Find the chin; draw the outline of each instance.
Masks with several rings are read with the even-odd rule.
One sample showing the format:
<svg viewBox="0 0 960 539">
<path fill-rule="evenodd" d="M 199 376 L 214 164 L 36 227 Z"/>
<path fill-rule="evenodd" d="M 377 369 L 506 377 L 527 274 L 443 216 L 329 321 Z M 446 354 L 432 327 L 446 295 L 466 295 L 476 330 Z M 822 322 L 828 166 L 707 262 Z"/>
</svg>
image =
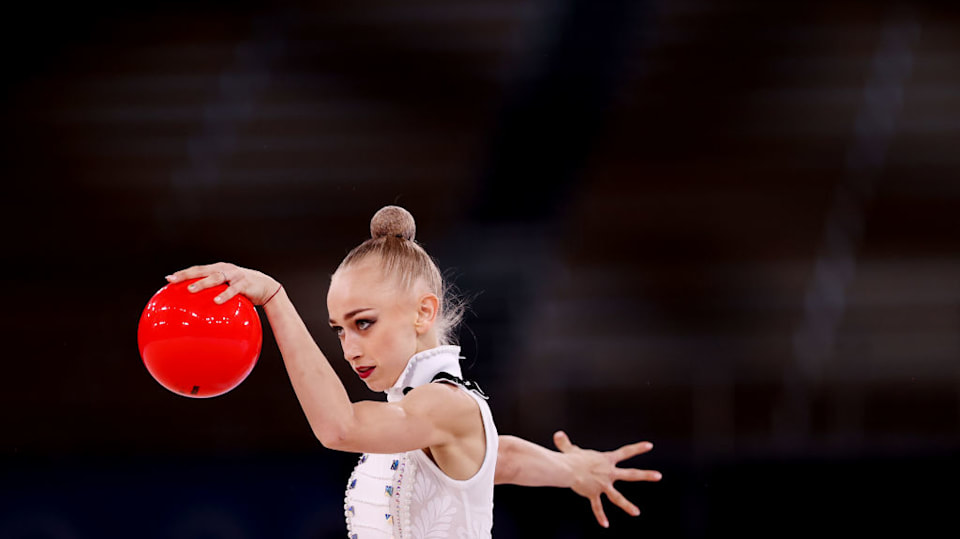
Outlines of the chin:
<svg viewBox="0 0 960 539">
<path fill-rule="evenodd" d="M 368 388 L 372 391 L 377 392 L 383 392 L 387 390 L 389 386 L 383 388 L 383 384 L 377 381 L 373 380 L 367 381 L 369 380 L 364 380 L 364 382 Z"/>
</svg>

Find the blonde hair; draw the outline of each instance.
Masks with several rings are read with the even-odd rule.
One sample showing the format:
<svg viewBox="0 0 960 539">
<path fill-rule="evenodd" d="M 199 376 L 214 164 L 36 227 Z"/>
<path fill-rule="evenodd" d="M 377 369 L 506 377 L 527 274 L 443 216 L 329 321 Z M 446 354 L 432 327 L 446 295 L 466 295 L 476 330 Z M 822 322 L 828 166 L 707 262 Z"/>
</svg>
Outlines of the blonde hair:
<svg viewBox="0 0 960 539">
<path fill-rule="evenodd" d="M 402 290 L 409 291 L 419 282 L 424 283 L 428 290 L 440 299 L 440 307 L 436 320 L 437 335 L 441 345 L 457 343 L 455 333 L 463 317 L 465 303 L 456 296 L 451 286 L 443 277 L 436 263 L 415 240 L 416 226 L 412 215 L 406 210 L 398 206 L 385 206 L 374 215 L 370 224 L 371 238 L 352 249 L 339 265 L 337 271 L 361 262 L 371 256 L 378 256 L 384 276 L 393 276 Z"/>
</svg>

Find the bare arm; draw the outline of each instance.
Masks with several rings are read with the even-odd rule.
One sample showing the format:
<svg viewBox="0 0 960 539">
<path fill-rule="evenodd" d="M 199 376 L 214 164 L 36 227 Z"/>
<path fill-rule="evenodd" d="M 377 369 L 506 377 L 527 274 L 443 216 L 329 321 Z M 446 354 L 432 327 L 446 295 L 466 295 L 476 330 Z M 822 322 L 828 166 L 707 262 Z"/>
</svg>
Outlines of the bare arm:
<svg viewBox="0 0 960 539">
<path fill-rule="evenodd" d="M 338 376 L 313 339 L 286 293 L 274 279 L 262 273 L 228 264 L 219 263 L 207 266 L 197 266 L 175 273 L 167 279 L 173 282 L 202 277 L 194 291 L 229 282 L 229 287 L 217 297 L 222 302 L 239 293 L 262 306 L 271 326 L 296 395 L 314 433 L 324 446 L 342 451 L 388 453 L 406 451 L 427 447 L 443 446 L 462 433 L 461 418 L 475 407 L 473 400 L 434 383 L 414 390 L 398 404 L 369 401 L 351 402 Z"/>
<path fill-rule="evenodd" d="M 498 458 L 495 475 L 495 484 L 511 484 L 523 486 L 535 486 L 570 488 L 574 481 L 574 471 L 571 463 L 564 459 L 563 454 L 514 436 L 500 435 L 499 440 Z"/>
<path fill-rule="evenodd" d="M 571 443 L 565 432 L 559 431 L 554 434 L 554 443 L 560 451 L 553 451 L 523 439 L 506 435 L 500 436 L 500 440 L 495 480 L 495 484 L 514 484 L 524 486 L 547 486 L 569 488 L 590 500 L 593 511 L 599 523 L 605 527 L 610 526 L 599 497 L 604 493 L 615 504 L 631 515 L 639 515 L 639 509 L 613 487 L 614 481 L 659 481 L 662 477 L 659 471 L 621 468 L 615 466 L 619 462 L 650 451 L 653 445 L 648 442 L 640 442 L 624 446 L 614 451 L 604 452 L 582 449 Z"/>
<path fill-rule="evenodd" d="M 275 297 L 263 307 L 273 331 L 291 382 L 301 406 L 316 436 L 324 446 L 335 449 L 343 445 L 355 422 L 354 407 L 336 373 L 316 344 L 286 293 L 281 289 Z"/>
</svg>

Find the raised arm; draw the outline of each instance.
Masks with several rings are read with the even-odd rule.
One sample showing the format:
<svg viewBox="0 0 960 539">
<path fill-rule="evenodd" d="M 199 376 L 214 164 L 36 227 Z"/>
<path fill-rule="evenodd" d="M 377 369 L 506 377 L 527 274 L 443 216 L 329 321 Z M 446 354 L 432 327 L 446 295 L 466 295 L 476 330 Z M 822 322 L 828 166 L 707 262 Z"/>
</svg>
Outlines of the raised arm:
<svg viewBox="0 0 960 539">
<path fill-rule="evenodd" d="M 663 477 L 658 471 L 616 467 L 619 462 L 650 451 L 653 445 L 647 441 L 626 445 L 613 451 L 603 452 L 582 449 L 571 443 L 565 432 L 559 431 L 554 434 L 554 443 L 560 451 L 554 451 L 514 436 L 502 435 L 500 439 L 495 484 L 512 484 L 524 486 L 545 486 L 569 488 L 590 500 L 591 506 L 598 523 L 604 527 L 610 527 L 599 496 L 604 493 L 616 505 L 632 516 L 639 516 L 640 510 L 614 487 L 614 481 L 658 481 Z"/>
<path fill-rule="evenodd" d="M 437 384 L 430 384 L 413 391 L 402 401 L 394 404 L 370 401 L 351 402 L 340 379 L 315 342 L 285 291 L 274 279 L 260 272 L 223 263 L 204 266 L 195 266 L 167 277 L 172 282 L 202 278 L 191 286 L 191 292 L 228 282 L 230 286 L 214 300 L 222 302 L 239 293 L 248 297 L 254 304 L 261 305 L 268 319 L 299 402 L 315 435 L 324 446 L 341 451 L 390 453 L 443 445 L 461 434 L 458 419 L 469 413 L 475 406 L 471 398 Z"/>
</svg>

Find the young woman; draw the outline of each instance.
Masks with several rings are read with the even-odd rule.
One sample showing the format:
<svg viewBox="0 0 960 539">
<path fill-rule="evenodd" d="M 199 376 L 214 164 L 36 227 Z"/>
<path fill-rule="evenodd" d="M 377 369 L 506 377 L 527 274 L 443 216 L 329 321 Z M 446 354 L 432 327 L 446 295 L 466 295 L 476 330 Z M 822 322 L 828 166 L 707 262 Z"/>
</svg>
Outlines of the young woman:
<svg viewBox="0 0 960 539">
<path fill-rule="evenodd" d="M 225 283 L 229 286 L 214 300 L 221 303 L 240 293 L 264 308 L 299 402 L 318 440 L 329 449 L 363 453 L 348 482 L 344 507 L 349 537 L 491 537 L 494 483 L 567 487 L 588 498 L 599 523 L 608 526 L 600 500 L 601 493 L 633 516 L 640 511 L 613 487 L 615 480 L 659 481 L 659 472 L 615 467 L 618 462 L 652 449 L 650 443 L 637 443 L 604 453 L 576 448 L 561 431 L 554 435 L 558 453 L 512 436 L 498 436 L 486 398 L 475 383 L 461 379 L 459 350 L 451 338 L 463 312 L 461 306 L 449 296 L 440 272 L 431 257 L 414 241 L 415 225 L 412 216 L 400 207 L 388 206 L 378 211 L 371 222 L 371 238 L 351 250 L 332 276 L 327 299 L 330 325 L 339 338 L 344 358 L 371 390 L 386 393 L 387 402 L 351 401 L 338 377 L 314 341 L 281 284 L 261 272 L 224 263 L 192 267 L 166 277 L 171 282 L 201 278 L 189 287 L 193 292 Z"/>
</svg>

